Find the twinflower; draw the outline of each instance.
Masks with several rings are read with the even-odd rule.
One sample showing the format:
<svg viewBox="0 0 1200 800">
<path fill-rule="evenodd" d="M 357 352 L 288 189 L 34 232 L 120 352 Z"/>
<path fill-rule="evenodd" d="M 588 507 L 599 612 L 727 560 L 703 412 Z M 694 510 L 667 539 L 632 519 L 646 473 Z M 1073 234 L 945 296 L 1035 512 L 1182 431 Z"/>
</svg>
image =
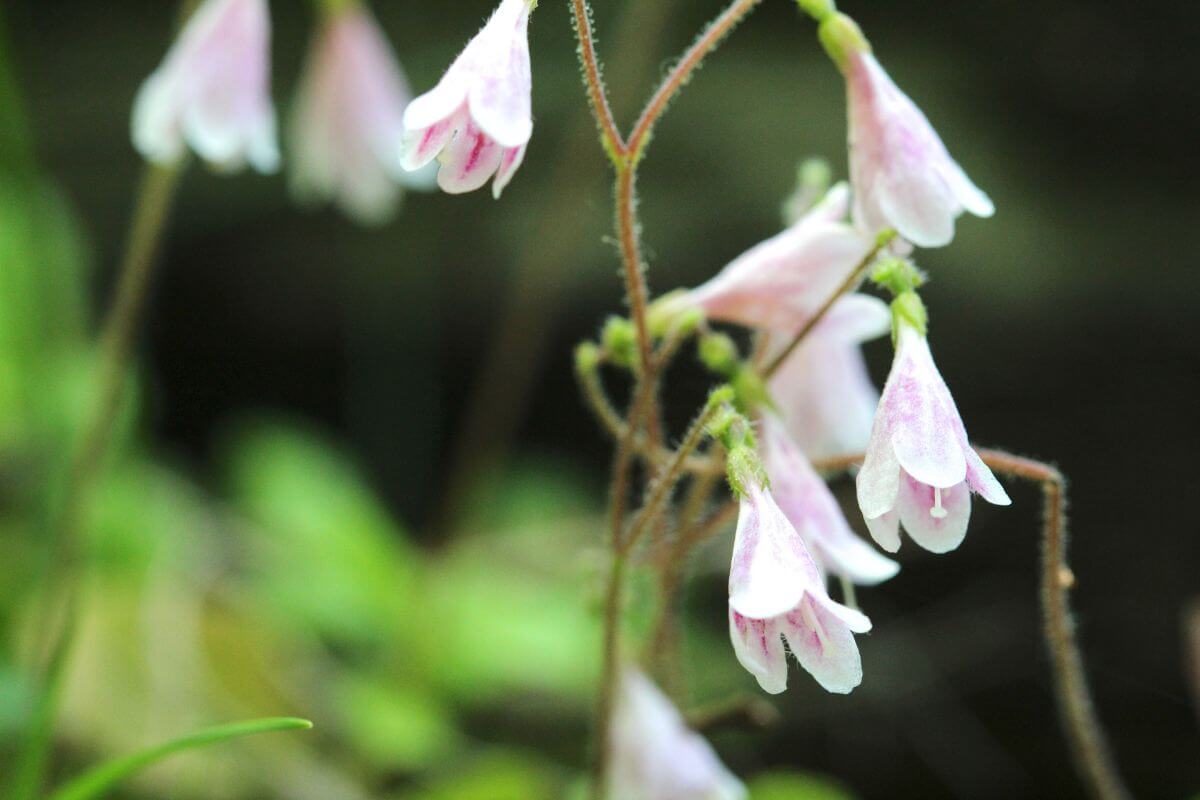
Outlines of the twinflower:
<svg viewBox="0 0 1200 800">
<path fill-rule="evenodd" d="M 899 528 L 901 524 L 917 544 L 932 552 L 945 553 L 958 547 L 966 535 L 970 513 L 970 494 L 973 490 L 990 503 L 1007 506 L 1012 501 L 970 444 L 954 401 L 933 360 L 925 335 L 908 315 L 897 314 L 896 347 L 893 365 L 880 400 L 863 466 L 857 477 L 857 498 L 872 536 L 884 549 L 895 553 L 900 547 Z"/>
<path fill-rule="evenodd" d="M 869 632 L 872 624 L 864 614 L 832 600 L 826 592 L 824 578 L 797 531 L 766 488 L 748 480 L 742 493 L 729 580 L 729 618 L 731 639 L 739 662 L 755 677 L 764 691 L 775 694 L 785 691 L 787 683 L 787 662 L 783 640 L 797 660 L 827 691 L 846 694 L 861 682 L 863 673 L 860 655 L 853 634 Z"/>
<path fill-rule="evenodd" d="M 381 223 L 393 214 L 402 190 L 401 186 L 414 180 L 401 166 L 397 144 L 403 139 L 403 112 L 411 97 L 409 85 L 379 26 L 364 3 L 350 2 L 336 6 L 323 21 L 308 56 L 291 123 L 291 183 L 294 194 L 302 201 L 335 201 L 351 216 L 362 223 Z"/>
<path fill-rule="evenodd" d="M 905 239 L 923 248 L 947 245 L 953 238 L 956 218 L 965 210 L 979 217 L 990 217 L 994 212 L 993 201 L 972 182 L 950 154 L 924 114 L 894 82 L 880 64 L 855 23 L 843 14 L 833 14 L 821 24 L 821 39 L 845 76 L 848 94 L 850 169 L 855 201 L 854 217 L 871 235 L 892 227 Z"/>
<path fill-rule="evenodd" d="M 611 729 L 611 755 L 608 779 L 608 796 L 613 800 L 745 800 L 747 793 L 741 782 L 725 768 L 705 739 L 687 727 L 682 716 L 665 695 L 641 672 L 628 666 L 621 675 Z"/>
<path fill-rule="evenodd" d="M 266 0 L 206 0 L 187 21 L 159 68 L 146 79 L 135 100 L 132 118 L 132 136 L 135 147 L 148 160 L 166 165 L 180 161 L 188 145 L 199 157 L 221 169 L 236 170 L 248 163 L 261 172 L 273 172 L 279 165 L 275 112 L 270 97 L 269 53 L 270 22 Z"/>
<path fill-rule="evenodd" d="M 521 164 L 532 133 L 531 91 L 532 87 L 527 30 L 529 16 L 536 0 L 503 0 L 480 32 L 471 40 L 435 87 L 410 103 L 404 114 L 405 139 L 402 166 L 413 171 L 439 158 L 438 185 L 448 193 L 465 193 L 479 188 L 494 176 L 493 195 L 498 198 Z"/>
</svg>

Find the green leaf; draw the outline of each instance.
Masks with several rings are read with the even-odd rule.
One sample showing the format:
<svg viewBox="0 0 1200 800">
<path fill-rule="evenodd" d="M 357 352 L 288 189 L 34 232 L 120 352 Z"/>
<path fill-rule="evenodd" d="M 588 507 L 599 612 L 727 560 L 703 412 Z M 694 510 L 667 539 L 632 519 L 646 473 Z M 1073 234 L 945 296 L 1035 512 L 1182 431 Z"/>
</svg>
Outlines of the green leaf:
<svg viewBox="0 0 1200 800">
<path fill-rule="evenodd" d="M 278 731 L 310 729 L 313 724 L 306 720 L 294 718 L 268 718 L 219 726 L 203 730 L 131 755 L 104 763 L 73 780 L 51 795 L 50 800 L 89 800 L 102 797 L 126 779 L 149 766 L 169 756 L 192 749 L 225 742 L 251 735 Z"/>
<path fill-rule="evenodd" d="M 790 772 L 775 772 L 758 776 L 749 785 L 750 799 L 755 800 L 853 800 L 853 796 L 845 787 L 826 777 L 809 774 Z"/>
</svg>

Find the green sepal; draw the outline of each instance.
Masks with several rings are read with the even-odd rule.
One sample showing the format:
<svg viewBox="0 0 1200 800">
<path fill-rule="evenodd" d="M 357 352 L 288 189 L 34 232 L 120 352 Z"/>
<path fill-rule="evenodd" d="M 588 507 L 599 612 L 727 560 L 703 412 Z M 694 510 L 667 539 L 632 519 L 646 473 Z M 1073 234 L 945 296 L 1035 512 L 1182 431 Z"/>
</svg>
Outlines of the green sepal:
<svg viewBox="0 0 1200 800">
<path fill-rule="evenodd" d="M 858 52 L 871 52 L 871 46 L 859 27 L 850 17 L 842 13 L 832 13 L 821 21 L 818 31 L 820 41 L 831 58 L 841 70 L 845 71 L 850 54 Z"/>
</svg>

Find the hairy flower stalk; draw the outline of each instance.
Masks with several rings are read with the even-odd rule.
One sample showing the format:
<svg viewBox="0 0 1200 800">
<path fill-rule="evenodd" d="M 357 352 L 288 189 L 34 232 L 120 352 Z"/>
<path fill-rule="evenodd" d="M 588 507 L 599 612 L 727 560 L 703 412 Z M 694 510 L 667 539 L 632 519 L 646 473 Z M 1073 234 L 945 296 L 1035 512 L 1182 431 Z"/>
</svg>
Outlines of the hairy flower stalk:
<svg viewBox="0 0 1200 800">
<path fill-rule="evenodd" d="M 886 304 L 877 298 L 862 294 L 851 294 L 836 301 L 798 347 L 782 363 L 769 382 L 770 391 L 788 431 L 810 460 L 828 460 L 860 453 L 867 447 L 879 395 L 869 375 L 860 344 L 888 333 L 891 323 L 891 316 Z M 787 337 L 772 333 L 768 353 L 787 344 Z"/>
<path fill-rule="evenodd" d="M 957 548 L 965 538 L 970 514 L 970 495 L 973 491 L 995 505 L 1010 505 L 1011 499 L 971 446 L 953 399 L 934 362 L 924 333 L 924 311 L 914 291 L 901 293 L 894 304 L 896 349 L 892 369 L 882 394 L 863 466 L 857 477 L 857 499 L 872 536 L 884 549 L 894 553 L 900 547 L 899 528 L 901 524 L 918 545 L 940 554 Z"/>
<path fill-rule="evenodd" d="M 364 3 L 348 2 L 335 5 L 325 16 L 312 43 L 291 122 L 291 187 L 296 198 L 305 203 L 334 201 L 350 216 L 363 224 L 379 224 L 393 216 L 405 185 L 423 187 L 430 182 L 419 173 L 410 173 L 403 168 L 397 143 L 404 139 L 403 113 L 411 98 L 410 87 L 382 31 Z"/>
<path fill-rule="evenodd" d="M 436 159 L 440 162 L 437 178 L 438 185 L 447 193 L 463 193 L 476 190 L 493 178 L 493 196 L 498 198 L 521 164 L 533 129 L 531 93 L 532 89 L 527 27 L 534 0 L 503 0 L 480 32 L 471 40 L 434 88 L 412 101 L 404 113 L 405 136 L 402 163 L 406 170 L 417 170 Z"/>
<path fill-rule="evenodd" d="M 147 159 L 162 166 L 178 163 L 189 146 L 198 156 L 216 168 L 229 171 L 240 169 L 248 163 L 260 172 L 275 172 L 279 163 L 275 113 L 270 96 L 270 22 L 266 0 L 206 0 L 188 20 L 159 68 L 143 84 L 134 103 L 131 132 L 135 147 Z"/>
<path fill-rule="evenodd" d="M 626 667 L 620 677 L 610 734 L 612 755 L 609 767 L 608 797 L 613 800 L 743 800 L 749 795 L 742 783 L 724 767 L 706 740 L 688 728 L 679 712 L 670 701 L 645 675 L 631 667 Z"/>
<path fill-rule="evenodd" d="M 820 25 L 821 40 L 845 76 L 848 94 L 850 169 L 855 198 L 854 220 L 871 234 L 893 227 L 905 239 L 920 247 L 946 246 L 953 238 L 956 218 L 965 210 L 984 218 L 995 213 L 991 200 L 973 183 L 949 153 L 921 110 L 899 89 L 879 63 L 857 25 L 844 14 L 830 14 Z"/>
</svg>

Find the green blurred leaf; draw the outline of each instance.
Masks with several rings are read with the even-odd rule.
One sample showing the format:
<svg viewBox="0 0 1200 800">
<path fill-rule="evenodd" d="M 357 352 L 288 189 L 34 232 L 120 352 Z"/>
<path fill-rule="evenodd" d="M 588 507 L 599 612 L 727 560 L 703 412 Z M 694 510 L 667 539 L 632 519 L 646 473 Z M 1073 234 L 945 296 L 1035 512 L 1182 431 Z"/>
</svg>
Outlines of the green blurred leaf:
<svg viewBox="0 0 1200 800">
<path fill-rule="evenodd" d="M 559 800 L 561 777 L 552 767 L 531 755 L 513 752 L 495 751 L 480 757 L 466 766 L 456 767 L 453 772 L 433 781 L 426 788 L 401 795 L 400 800 Z"/>
<path fill-rule="evenodd" d="M 381 772 L 392 770 L 415 771 L 429 766 L 453 750 L 460 742 L 460 737 L 448 710 L 443 707 L 426 691 L 420 691 L 350 674 L 343 677 L 334 693 L 333 703 L 339 710 L 348 745 L 353 752 L 367 759 Z"/>
<path fill-rule="evenodd" d="M 306 720 L 291 718 L 269 718 L 220 726 L 200 731 L 128 756 L 107 762 L 74 779 L 51 795 L 50 800 L 89 800 L 102 797 L 126 779 L 155 763 L 175 754 L 256 734 L 292 730 L 311 729 L 312 723 Z"/>
<path fill-rule="evenodd" d="M 247 429 L 234 438 L 227 463 L 235 501 L 255 524 L 248 533 L 256 549 L 258 571 L 253 580 L 265 603 L 291 624 L 300 623 L 316 629 L 329 638 L 361 644 L 375 643 L 405 621 L 419 561 L 404 533 L 366 483 L 360 470 L 339 450 L 314 435 L 282 424 L 261 424 Z"/>
<path fill-rule="evenodd" d="M 853 800 L 853 795 L 842 786 L 828 778 L 800 773 L 788 772 L 775 772 L 760 775 L 749 783 L 750 800 Z"/>
</svg>

